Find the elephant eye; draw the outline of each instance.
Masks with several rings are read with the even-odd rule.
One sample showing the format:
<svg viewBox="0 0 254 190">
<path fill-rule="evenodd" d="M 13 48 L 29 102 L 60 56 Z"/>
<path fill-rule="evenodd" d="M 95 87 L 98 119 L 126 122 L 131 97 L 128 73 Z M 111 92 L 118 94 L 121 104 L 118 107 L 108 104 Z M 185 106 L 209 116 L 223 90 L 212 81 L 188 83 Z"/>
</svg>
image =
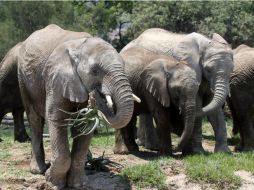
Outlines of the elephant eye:
<svg viewBox="0 0 254 190">
<path fill-rule="evenodd" d="M 208 67 L 207 70 L 206 68 L 207 73 L 211 73 L 212 71 L 212 69 Z"/>
<path fill-rule="evenodd" d="M 97 76 L 99 73 L 99 69 L 96 67 L 92 67 L 91 70 L 91 74 Z"/>
</svg>

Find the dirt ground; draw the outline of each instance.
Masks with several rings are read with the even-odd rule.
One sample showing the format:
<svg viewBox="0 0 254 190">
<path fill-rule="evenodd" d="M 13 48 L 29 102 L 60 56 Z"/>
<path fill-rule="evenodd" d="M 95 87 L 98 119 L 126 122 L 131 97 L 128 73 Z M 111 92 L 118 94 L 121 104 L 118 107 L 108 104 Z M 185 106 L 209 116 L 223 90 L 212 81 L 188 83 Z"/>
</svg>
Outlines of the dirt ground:
<svg viewBox="0 0 254 190">
<path fill-rule="evenodd" d="M 141 148 L 140 152 L 134 154 L 124 155 L 113 155 L 112 146 L 107 145 L 103 146 L 95 144 L 97 145 L 91 145 L 90 148 L 94 158 L 101 156 L 105 150 L 104 157 L 108 158 L 112 161 L 120 164 L 122 166 L 117 168 L 111 167 L 109 172 L 96 172 L 93 170 L 86 170 L 88 178 L 88 182 L 84 190 L 125 190 L 134 189 L 132 190 L 140 189 L 125 179 L 120 175 L 121 169 L 127 166 L 148 163 L 149 161 L 158 157 L 158 153 Z M 34 175 L 30 173 L 29 168 L 31 153 L 31 148 L 30 143 L 23 144 L 21 143 L 13 143 L 13 137 L 9 137 L 11 142 L 8 159 L 0 159 L 0 190 L 52 190 L 48 184 L 47 184 L 43 175 Z M 200 183 L 196 183 L 190 180 L 186 174 L 185 167 L 181 159 L 174 159 L 174 164 L 170 165 L 164 165 L 161 169 L 166 175 L 166 185 L 168 190 L 203 190 L 222 189 L 214 184 Z M 241 178 L 241 185 L 240 190 L 254 190 L 254 176 L 250 173 L 246 171 L 237 171 L 233 173 Z M 207 151 L 212 152 L 214 147 L 214 140 L 206 138 L 203 142 L 203 146 Z M 49 138 L 44 138 L 44 143 L 46 156 L 46 160 L 50 161 L 51 151 L 49 145 Z M 142 188 L 145 190 L 154 190 L 157 188 Z M 230 148 L 233 152 L 233 148 L 231 145 Z M 206 134 L 210 135 L 209 130 Z M 13 171 L 15 175 L 11 175 Z"/>
<path fill-rule="evenodd" d="M 121 170 L 121 166 L 120 168 L 111 168 L 110 172 L 96 172 L 91 170 L 87 170 L 87 174 L 89 181 L 85 189 L 86 190 L 117 190 L 138 189 L 135 185 L 131 184 L 122 178 L 122 176 L 118 174 Z M 185 173 L 184 166 L 180 160 L 176 160 L 175 164 L 171 166 L 166 166 L 161 169 L 167 176 L 166 182 L 168 189 L 173 190 L 195 190 L 218 189 L 215 185 L 211 184 L 201 184 L 195 183 L 188 179 Z M 107 157 L 112 161 L 119 163 L 124 167 L 137 164 L 147 163 L 151 159 L 157 157 L 156 153 L 142 149 L 141 152 L 134 155 L 133 154 L 125 155 L 114 155 L 110 147 L 106 149 L 98 146 L 92 146 L 91 150 L 93 154 L 93 157 L 97 157 L 101 156 L 103 151 L 105 151 L 105 157 Z M 32 175 L 27 172 L 28 176 L 24 177 L 10 178 L 6 178 L 0 182 L 0 189 L 3 190 L 9 189 L 12 190 L 36 190 L 34 189 L 43 190 L 52 190 L 46 182 L 44 176 L 40 175 Z M 17 147 L 17 149 L 14 147 L 12 150 L 12 157 L 6 161 L 6 164 L 11 161 L 15 161 L 15 167 L 26 171 L 29 170 L 30 155 L 29 153 L 25 153 Z M 245 190 L 254 190 L 254 177 L 249 172 L 243 171 L 238 171 L 234 173 L 242 178 L 242 186 L 238 189 Z M 204 145 L 206 149 L 212 151 L 214 145 L 205 143 Z M 46 159 L 49 160 L 50 154 L 50 150 L 46 145 Z M 157 188 L 143 188 L 147 190 L 152 190 Z"/>
</svg>

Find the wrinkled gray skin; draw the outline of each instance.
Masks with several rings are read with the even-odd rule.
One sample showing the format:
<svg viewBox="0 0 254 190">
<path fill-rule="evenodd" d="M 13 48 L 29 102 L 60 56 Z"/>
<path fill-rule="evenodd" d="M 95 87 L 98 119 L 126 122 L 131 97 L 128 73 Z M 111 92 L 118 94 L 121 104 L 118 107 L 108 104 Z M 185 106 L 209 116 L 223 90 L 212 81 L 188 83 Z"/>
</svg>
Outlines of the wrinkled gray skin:
<svg viewBox="0 0 254 190">
<path fill-rule="evenodd" d="M 199 84 L 194 70 L 184 62 L 178 62 L 174 59 L 167 56 L 154 53 L 137 46 L 132 46 L 132 47 L 125 49 L 120 53 L 125 63 L 125 72 L 130 82 L 133 92 L 141 98 L 141 104 L 135 104 L 134 115 L 132 120 L 126 127 L 116 131 L 114 153 L 119 153 L 121 154 L 138 149 L 138 146 L 136 145 L 133 132 L 135 127 L 134 122 L 135 116 L 141 113 L 151 113 L 155 120 L 157 126 L 159 139 L 159 153 L 163 154 L 172 152 L 171 147 L 171 138 L 169 134 L 172 128 L 172 114 L 173 110 L 177 110 L 178 113 L 181 112 L 181 116 L 183 120 L 184 131 L 183 132 L 178 146 L 181 148 L 186 145 L 190 138 L 194 127 L 196 100 Z"/>
<path fill-rule="evenodd" d="M 10 112 L 12 113 L 14 121 L 14 140 L 16 140 L 20 142 L 25 142 L 30 140 L 29 136 L 28 136 L 25 128 L 23 116 L 24 110 L 22 102 L 19 88 L 18 83 L 17 67 L 18 65 L 18 58 L 17 56 L 21 43 L 19 43 L 11 49 L 9 51 L 3 59 L 1 63 L 0 64 L 0 123 L 5 115 Z"/>
<path fill-rule="evenodd" d="M 56 189 L 60 189 L 66 186 L 71 187 L 82 187 L 86 182 L 86 177 L 84 169 L 85 160 L 84 156 L 87 152 L 90 143 L 91 135 L 86 135 L 73 139 L 73 145 L 70 153 L 67 132 L 67 128 L 62 126 L 65 122 L 63 120 L 70 117 L 59 110 L 74 111 L 87 106 L 88 97 L 88 93 L 95 90 L 96 100 L 98 107 L 104 114 L 107 119 L 113 128 L 120 128 L 126 125 L 130 121 L 133 111 L 134 103 L 133 103 L 131 87 L 124 72 L 122 59 L 115 49 L 109 44 L 101 39 L 93 37 L 86 33 L 79 32 L 66 31 L 55 25 L 50 25 L 45 28 L 37 31 L 32 34 L 25 40 L 20 48 L 19 54 L 18 71 L 19 83 L 23 102 L 31 126 L 32 156 L 30 167 L 32 173 L 45 173 L 46 178 Z M 47 171 L 45 160 L 42 137 L 44 119 L 49 129 L 50 140 L 52 152 L 51 166 Z M 107 94 L 111 96 L 114 104 L 114 113 L 112 113 L 106 104 L 104 97 Z M 71 130 L 76 134 L 75 128 Z"/>
<path fill-rule="evenodd" d="M 156 128 L 154 127 L 153 118 L 150 113 L 143 113 L 145 114 L 140 114 L 138 118 L 139 118 L 139 123 L 138 121 L 139 126 L 137 127 L 137 131 L 136 142 L 138 146 L 142 146 L 146 148 L 147 149 L 154 150 L 158 150 L 159 146 L 159 139 L 158 137 Z"/>
<path fill-rule="evenodd" d="M 241 139 L 241 143 L 239 149 L 241 151 L 254 151 L 254 129 L 253 125 L 254 111 L 253 101 L 254 93 L 254 49 L 246 45 L 239 45 L 234 51 L 234 70 L 232 74 L 231 73 L 230 88 L 231 96 L 228 100 L 228 104 L 232 114 L 233 118 L 233 129 L 234 133 L 240 132 Z"/>
<path fill-rule="evenodd" d="M 172 33 L 162 29 L 156 28 L 152 29 L 149 29 L 144 32 L 135 40 L 123 49 L 124 50 L 136 45 L 143 47 L 151 51 L 171 56 L 172 55 L 178 59 L 183 60 L 188 62 L 196 72 L 200 85 L 197 100 L 197 114 L 198 116 L 195 122 L 195 126 L 191 146 L 185 148 L 184 152 L 204 152 L 202 145 L 202 116 L 207 115 L 209 120 L 212 124 L 216 139 L 215 152 L 230 152 L 227 143 L 227 136 L 222 106 L 224 103 L 229 92 L 229 84 L 230 74 L 233 70 L 233 52 L 225 40 L 219 35 L 215 33 L 211 39 L 197 33 L 185 34 L 187 35 Z"/>
</svg>

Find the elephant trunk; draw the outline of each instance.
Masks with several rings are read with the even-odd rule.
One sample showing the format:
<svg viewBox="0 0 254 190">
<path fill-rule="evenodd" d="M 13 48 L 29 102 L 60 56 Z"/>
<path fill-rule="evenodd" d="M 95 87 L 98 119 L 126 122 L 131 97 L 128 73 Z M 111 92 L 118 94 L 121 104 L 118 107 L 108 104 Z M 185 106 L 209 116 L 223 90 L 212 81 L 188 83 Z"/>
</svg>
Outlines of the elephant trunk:
<svg viewBox="0 0 254 190">
<path fill-rule="evenodd" d="M 198 116 L 203 116 L 208 115 L 213 113 L 218 109 L 221 107 L 222 107 L 226 100 L 226 98 L 229 92 L 229 80 L 226 80 L 226 78 L 220 75 L 217 75 L 216 80 L 214 94 L 214 96 L 212 100 L 209 104 L 202 108 L 201 112 L 198 113 Z"/>
<path fill-rule="evenodd" d="M 107 120 L 113 128 L 118 129 L 124 127 L 130 122 L 133 112 L 134 107 L 133 94 L 131 89 L 130 84 L 125 74 L 124 73 L 122 68 L 116 68 L 116 67 L 111 69 L 110 73 L 108 73 L 104 80 L 105 81 L 104 83 L 107 89 L 106 91 L 109 91 L 109 95 L 111 96 L 113 100 L 113 104 L 114 114 L 107 114 L 107 111 L 105 115 L 105 116 Z"/>
<path fill-rule="evenodd" d="M 194 98 L 191 100 L 186 101 L 186 104 L 185 102 L 182 112 L 183 110 L 183 113 L 184 129 L 180 139 L 180 141 L 178 145 L 177 149 L 181 150 L 188 142 L 190 139 L 191 138 L 194 127 L 196 107 L 195 95 Z"/>
</svg>

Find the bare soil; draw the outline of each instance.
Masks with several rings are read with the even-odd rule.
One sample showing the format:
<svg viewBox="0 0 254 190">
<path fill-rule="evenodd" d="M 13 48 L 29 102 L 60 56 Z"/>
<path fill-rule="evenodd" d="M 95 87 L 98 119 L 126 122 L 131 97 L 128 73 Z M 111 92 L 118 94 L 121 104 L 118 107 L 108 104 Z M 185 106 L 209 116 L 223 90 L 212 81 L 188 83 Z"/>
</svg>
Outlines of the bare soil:
<svg viewBox="0 0 254 190">
<path fill-rule="evenodd" d="M 91 150 L 93 154 L 93 157 L 98 157 L 102 155 L 103 151 L 105 151 L 105 156 L 111 160 L 122 165 L 122 167 L 118 168 L 111 167 L 109 172 L 97 172 L 89 170 L 87 171 L 88 181 L 85 190 L 118 190 L 137 189 L 137 187 L 124 179 L 120 174 L 122 168 L 133 165 L 146 163 L 150 160 L 157 157 L 157 153 L 143 149 L 138 153 L 134 154 L 124 155 L 114 155 L 111 148 L 112 147 L 104 148 L 97 146 L 92 146 Z M 25 176 L 21 175 L 20 177 L 13 178 L 7 177 L 0 181 L 0 190 L 53 190 L 47 183 L 43 175 L 33 175 L 28 172 L 29 168 L 30 157 L 30 153 L 25 153 L 17 146 L 16 148 L 15 145 L 11 151 L 12 155 L 10 159 L 6 160 L 6 165 L 10 164 L 14 164 L 14 168 L 23 171 L 27 172 Z M 170 166 L 163 166 L 162 170 L 167 176 L 166 182 L 168 189 L 173 190 L 196 190 L 219 189 L 213 184 L 203 184 L 192 182 L 186 175 L 184 165 L 181 160 L 176 160 L 174 164 Z M 238 189 L 245 190 L 250 190 L 254 189 L 254 176 L 248 172 L 244 171 L 238 171 L 234 174 L 239 176 L 242 180 L 242 186 Z M 213 151 L 214 143 L 203 143 L 206 150 Z M 50 150 L 48 146 L 46 146 L 46 160 L 49 160 L 50 156 Z M 143 188 L 147 190 L 152 190 L 157 188 Z M 4 172 L 4 167 L 2 172 Z M 229 148 L 233 149 L 232 147 Z"/>
</svg>

